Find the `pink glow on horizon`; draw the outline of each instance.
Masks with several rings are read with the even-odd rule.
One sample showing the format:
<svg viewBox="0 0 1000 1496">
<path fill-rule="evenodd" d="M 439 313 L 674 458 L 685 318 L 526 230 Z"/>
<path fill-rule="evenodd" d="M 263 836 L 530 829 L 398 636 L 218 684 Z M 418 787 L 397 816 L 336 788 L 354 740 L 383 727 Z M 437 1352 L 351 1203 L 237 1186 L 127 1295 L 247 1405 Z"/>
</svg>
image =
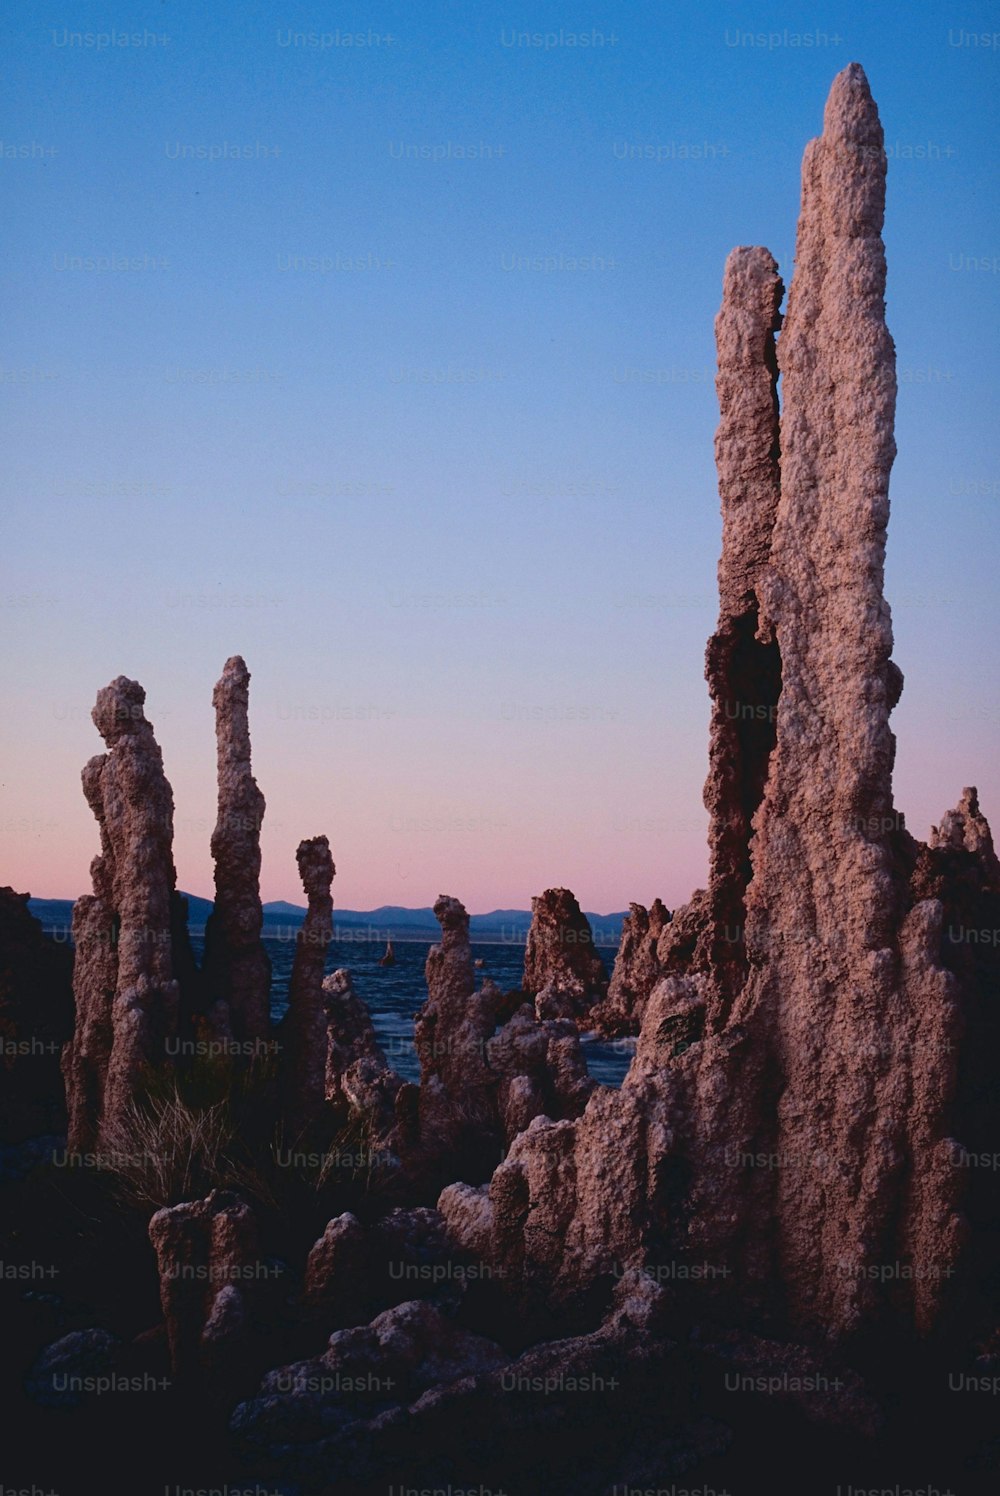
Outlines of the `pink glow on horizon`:
<svg viewBox="0 0 1000 1496">
<path fill-rule="evenodd" d="M 671 909 L 686 901 L 707 875 L 706 816 L 700 802 L 707 733 L 707 700 L 685 731 L 676 720 L 634 735 L 615 721 L 592 724 L 593 737 L 566 735 L 541 747 L 524 736 L 513 738 L 503 759 L 489 750 L 495 727 L 477 723 L 445 777 L 440 773 L 442 742 L 412 722 L 338 724 L 334 732 L 300 733 L 290 748 L 278 712 L 268 711 L 265 690 L 251 685 L 254 770 L 267 800 L 263 834 L 262 898 L 303 903 L 293 855 L 301 837 L 328 834 L 338 868 L 334 889 L 335 906 L 362 910 L 390 904 L 424 908 L 442 892 L 456 894 L 473 913 L 530 906 L 530 898 L 548 886 L 569 886 L 586 909 L 605 914 L 660 896 Z M 3 815 L 6 850 L 1 880 L 38 897 L 74 898 L 89 889 L 89 863 L 99 847 L 97 829 L 79 787 L 79 767 L 101 746 L 85 710 L 63 713 L 60 732 L 24 737 L 8 749 Z M 175 796 L 175 858 L 180 888 L 207 899 L 214 895 L 209 840 L 215 818 L 214 721 L 204 702 L 178 706 L 147 700 Z M 954 772 L 954 760 L 982 758 L 985 749 L 972 731 L 957 746 L 954 733 L 912 734 L 900 706 L 896 797 L 914 834 L 921 838 L 976 774 Z M 405 778 L 400 767 L 400 730 L 413 746 Z M 931 796 L 925 785 L 931 776 L 945 787 Z M 987 817 L 991 786 L 979 783 Z M 675 766 L 669 780 L 662 777 L 665 758 Z M 335 773 L 327 765 L 333 752 L 340 756 Z M 29 719 L 39 704 L 24 703 Z"/>
</svg>

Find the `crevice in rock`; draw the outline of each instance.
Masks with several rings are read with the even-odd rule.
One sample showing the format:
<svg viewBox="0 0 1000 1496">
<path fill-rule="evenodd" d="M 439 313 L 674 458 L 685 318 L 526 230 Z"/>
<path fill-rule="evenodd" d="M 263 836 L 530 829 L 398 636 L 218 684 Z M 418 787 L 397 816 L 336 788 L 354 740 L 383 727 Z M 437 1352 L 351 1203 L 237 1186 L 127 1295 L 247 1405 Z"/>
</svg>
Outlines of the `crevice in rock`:
<svg viewBox="0 0 1000 1496">
<path fill-rule="evenodd" d="M 730 676 L 732 699 L 726 710 L 734 722 L 739 780 L 739 800 L 746 829 L 746 853 L 742 876 L 744 895 L 752 876 L 753 817 L 762 800 L 767 781 L 770 757 L 777 740 L 777 717 L 781 686 L 781 657 L 777 639 L 764 643 L 757 638 L 759 612 L 755 597 L 753 605 L 735 621 Z"/>
<path fill-rule="evenodd" d="M 726 621 L 709 645 L 709 674 L 715 700 L 714 726 L 720 759 L 726 763 L 724 785 L 715 809 L 715 873 L 712 897 L 711 943 L 707 953 L 709 968 L 718 975 L 719 1006 L 712 1026 L 724 1020 L 749 970 L 745 931 L 747 891 L 753 876 L 753 818 L 763 799 L 777 736 L 778 708 L 782 683 L 782 661 L 777 638 L 763 642 L 759 637 L 759 604 L 755 593 L 750 589 L 745 610 Z"/>
</svg>

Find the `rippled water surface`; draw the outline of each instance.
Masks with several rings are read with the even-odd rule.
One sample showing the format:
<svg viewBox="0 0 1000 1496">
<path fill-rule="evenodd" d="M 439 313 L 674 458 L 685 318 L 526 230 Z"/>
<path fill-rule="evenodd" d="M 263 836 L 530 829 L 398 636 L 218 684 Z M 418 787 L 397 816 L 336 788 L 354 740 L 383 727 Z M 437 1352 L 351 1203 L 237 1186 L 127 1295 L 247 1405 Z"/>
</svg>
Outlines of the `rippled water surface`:
<svg viewBox="0 0 1000 1496">
<path fill-rule="evenodd" d="M 420 1080 L 413 1040 L 413 1018 L 427 997 L 424 969 L 429 944 L 421 941 L 394 941 L 396 965 L 385 969 L 378 964 L 385 950 L 384 943 L 367 941 L 335 941 L 328 952 L 327 971 L 345 967 L 351 971 L 355 991 L 367 1004 L 379 1040 L 392 1066 L 408 1080 Z M 485 963 L 476 973 L 477 984 L 487 975 L 506 991 L 520 986 L 525 948 L 520 944 L 472 944 L 474 958 Z M 590 1074 L 605 1085 L 620 1086 L 631 1059 L 634 1041 L 598 1041 L 585 1038 L 583 1046 Z M 286 1010 L 288 986 L 294 954 L 294 938 L 263 939 L 272 963 L 272 1015 L 276 1020 Z M 202 953 L 202 939 L 196 936 L 192 938 L 199 961 Z M 610 969 L 615 952 L 610 949 L 601 952 Z"/>
</svg>

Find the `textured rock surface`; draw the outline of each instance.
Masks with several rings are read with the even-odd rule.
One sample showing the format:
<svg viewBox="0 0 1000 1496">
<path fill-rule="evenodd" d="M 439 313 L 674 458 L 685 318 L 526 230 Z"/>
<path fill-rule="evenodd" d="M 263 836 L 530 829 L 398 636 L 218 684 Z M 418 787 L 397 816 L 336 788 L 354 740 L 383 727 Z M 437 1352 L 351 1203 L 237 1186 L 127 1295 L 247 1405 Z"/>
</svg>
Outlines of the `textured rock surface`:
<svg viewBox="0 0 1000 1496">
<path fill-rule="evenodd" d="M 579 1119 L 554 1120 L 538 1114 L 514 1140 L 488 1185 L 453 1184 L 443 1191 L 437 1204 L 456 1243 L 477 1253 L 512 1285 L 521 1285 L 529 1302 L 569 1300 L 601 1279 L 642 1265 L 644 1253 L 657 1239 L 664 1222 L 667 1176 L 678 1141 L 677 1126 L 683 1115 L 671 1090 L 667 1059 L 674 1046 L 659 1038 L 662 1025 L 686 1000 L 685 984 L 677 978 L 659 982 L 649 1001 L 634 1060 L 619 1092 L 597 1087 Z"/>
<path fill-rule="evenodd" d="M 936 850 L 948 849 L 965 851 L 977 857 L 982 867 L 985 878 L 995 887 L 1000 885 L 1000 866 L 995 851 L 990 828 L 980 809 L 976 787 L 968 787 L 963 790 L 957 809 L 944 813 L 939 827 L 932 827 L 928 842 L 929 847 Z"/>
<path fill-rule="evenodd" d="M 722 418 L 718 451 L 724 518 L 720 624 L 707 660 L 713 698 L 712 761 L 706 795 L 711 813 L 712 880 L 659 936 L 657 957 L 666 973 L 648 1000 L 635 1060 L 620 1093 L 595 1092 L 579 1121 L 536 1121 L 516 1139 L 488 1188 L 446 1190 L 438 1203 L 455 1237 L 545 1291 L 572 1295 L 619 1265 L 636 1266 L 653 1250 L 698 1255 L 721 1273 L 713 1292 L 741 1308 L 837 1339 L 887 1320 L 927 1332 L 974 1279 L 967 1243 L 990 1242 L 997 1190 L 956 1165 L 956 1149 L 997 1132 L 997 1103 L 978 1052 L 996 1053 L 996 947 L 969 940 L 953 953 L 944 938 L 945 911 L 997 926 L 996 881 L 988 832 L 971 791 L 923 849 L 905 831 L 891 799 L 894 740 L 887 721 L 901 689 L 882 584 L 895 387 L 893 347 L 884 322 L 884 156 L 881 127 L 862 69 L 852 64 L 833 82 L 821 138 L 806 148 L 795 276 L 781 338 L 780 490 L 776 482 L 773 334 L 781 283 L 766 251 L 738 249 L 729 260 L 718 325 Z M 755 709 L 744 718 L 726 710 L 736 700 Z"/>
<path fill-rule="evenodd" d="M 623 923 L 621 938 L 606 998 L 592 1009 L 586 1017 L 587 1027 L 610 1037 L 638 1033 L 647 1000 L 662 972 L 658 951 L 659 938 L 671 923 L 671 914 L 658 898 L 648 909 L 633 902 Z"/>
<path fill-rule="evenodd" d="M 261 1454 L 271 1453 L 305 1480 L 365 1480 L 378 1490 L 392 1472 L 403 1469 L 422 1487 L 441 1486 L 440 1469 L 475 1475 L 477 1489 L 535 1490 L 542 1471 L 546 1489 L 595 1496 L 610 1489 L 617 1474 L 649 1469 L 660 1478 L 682 1475 L 698 1458 L 725 1448 L 726 1430 L 695 1414 L 687 1395 L 676 1347 L 665 1335 L 666 1295 L 644 1275 L 629 1275 L 617 1285 L 608 1313 L 594 1331 L 532 1346 L 514 1357 L 493 1341 L 468 1332 L 428 1303 L 407 1302 L 381 1315 L 368 1327 L 335 1333 L 324 1356 L 269 1373 L 256 1397 L 237 1408 L 231 1426 L 239 1439 Z"/>
<path fill-rule="evenodd" d="M 263 916 L 259 888 L 261 862 L 260 835 L 266 801 L 252 774 L 248 710 L 250 672 L 240 655 L 229 658 L 212 696 L 216 719 L 218 774 L 218 817 L 210 843 L 215 865 L 215 903 L 205 931 L 205 984 L 213 1012 L 213 1027 L 239 1041 L 263 1039 L 270 1031 L 270 961 L 261 941 Z"/>
<path fill-rule="evenodd" d="M 760 583 L 768 564 L 781 484 L 775 334 L 781 323 L 779 308 L 784 289 L 775 261 L 766 249 L 741 247 L 732 251 L 725 266 L 722 307 L 716 319 L 717 372 L 716 387 L 721 414 L 714 444 L 723 523 L 723 545 L 718 571 L 720 618 L 706 651 L 706 674 L 712 702 L 708 774 L 703 797 L 710 816 L 710 882 L 705 923 L 688 966 L 711 972 L 722 1020 L 746 975 L 745 892 L 751 877 L 752 820 L 763 793 L 776 733 L 777 706 L 781 685 L 781 663 L 777 643 L 760 617 Z"/>
<path fill-rule="evenodd" d="M 608 979 L 604 964 L 594 946 L 591 928 L 576 899 L 568 889 L 547 889 L 542 895 L 532 898 L 532 921 L 527 938 L 522 986 L 524 991 L 536 997 L 540 1017 L 572 1016 L 554 1005 L 554 999 L 568 999 L 575 1013 L 583 1015 L 594 1002 L 603 998 L 607 991 Z"/>
<path fill-rule="evenodd" d="M 396 1100 L 405 1082 L 390 1066 L 378 1042 L 367 1006 L 354 992 L 350 973 L 342 967 L 323 980 L 322 990 L 326 1019 L 325 1099 L 334 1110 L 364 1117 L 370 1127 L 375 1147 L 391 1146 L 395 1142 Z"/>
<path fill-rule="evenodd" d="M 329 1221 L 322 1236 L 311 1249 L 306 1266 L 304 1293 L 307 1302 L 329 1309 L 336 1322 L 361 1323 L 368 1317 L 368 1296 L 361 1287 L 367 1272 L 368 1244 L 366 1230 L 352 1213 L 346 1212 Z"/>
<path fill-rule="evenodd" d="M 92 717 L 109 751 L 88 761 L 82 776 L 84 793 L 100 827 L 102 849 L 91 865 L 94 894 L 77 900 L 73 918 L 76 1028 L 63 1057 L 71 1148 L 84 1147 L 98 1140 L 105 1121 L 116 1123 L 138 1089 L 144 1072 L 163 1063 L 165 1040 L 176 1031 L 180 993 L 174 969 L 176 877 L 172 858 L 173 798 L 152 728 L 144 714 L 145 691 L 138 683 L 121 676 L 99 692 Z"/>
<path fill-rule="evenodd" d="M 511 1003 L 518 995 L 507 996 L 487 977 L 476 992 L 466 910 L 457 899 L 441 896 L 433 908 L 442 928 L 442 942 L 429 951 L 426 969 L 430 997 L 416 1018 L 415 1041 L 421 1065 L 420 1108 L 420 1145 L 431 1153 L 463 1147 L 466 1169 L 492 1153 L 494 1163 L 501 1147 L 542 1112 L 557 1117 L 578 1116 L 596 1084 L 588 1076 L 575 1023 L 562 1019 L 539 1020 L 530 1004 L 521 1004 L 511 1015 Z"/>
<path fill-rule="evenodd" d="M 414 1402 L 424 1393 L 438 1385 L 489 1372 L 507 1363 L 508 1358 L 496 1344 L 456 1327 L 433 1304 L 412 1299 L 382 1313 L 368 1325 L 335 1331 L 324 1354 L 268 1373 L 256 1398 L 238 1407 L 233 1418 L 234 1432 L 255 1444 L 306 1445 L 322 1440 L 325 1446 L 313 1452 L 324 1456 L 328 1476 L 337 1469 L 338 1435 L 360 1436 L 362 1423 L 391 1408 Z"/>
<path fill-rule="evenodd" d="M 963 1184 L 962 1210 L 970 1225 L 970 1254 L 963 1276 L 971 1284 L 989 1280 L 996 1251 L 994 1222 L 1000 1221 L 1000 1170 L 975 1166 L 972 1159 L 993 1159 L 1000 1125 L 995 1062 L 1000 1049 L 1000 871 L 989 827 L 980 809 L 976 788 L 965 788 L 956 810 L 947 812 L 931 832 L 928 847 L 917 845 L 910 883 L 910 900 L 917 906 L 928 900 L 942 909 L 941 963 L 953 974 L 961 989 L 961 1028 L 959 1036 L 943 1039 L 957 1063 L 950 1163 Z M 939 1040 L 933 1029 L 921 1030 L 919 1041 L 925 1051 Z"/>
<path fill-rule="evenodd" d="M 499 1113 L 503 1127 L 504 1139 L 507 1144 L 538 1115 L 560 1118 L 580 1116 L 597 1083 L 588 1074 L 576 1024 L 569 1020 L 554 1019 L 539 1021 L 529 1005 L 523 1005 L 488 1042 L 486 1048 L 487 1063 L 496 1078 Z"/>
<path fill-rule="evenodd" d="M 335 869 L 327 837 L 322 836 L 300 842 L 296 855 L 299 871 L 307 899 L 307 914 L 298 933 L 288 996 L 288 1008 L 280 1027 L 282 1092 L 284 1117 L 293 1140 L 324 1115 L 327 1059 L 327 1019 L 323 985 L 326 956 L 333 932 L 331 890 Z"/>
<path fill-rule="evenodd" d="M 377 1313 L 405 1299 L 441 1293 L 442 1285 L 462 1287 L 468 1276 L 475 1280 L 484 1273 L 481 1265 L 456 1263 L 439 1212 L 423 1207 L 394 1210 L 377 1223 L 365 1226 L 349 1211 L 331 1220 L 309 1254 L 304 1290 L 307 1303 L 323 1308 L 328 1325 L 346 1326 L 364 1323 Z"/>
<path fill-rule="evenodd" d="M 149 1236 L 156 1253 L 160 1284 L 160 1300 L 166 1326 L 172 1368 L 175 1376 L 187 1378 L 231 1369 L 244 1339 L 246 1324 L 246 1295 L 253 1292 L 255 1269 L 259 1261 L 256 1223 L 249 1207 L 233 1193 L 215 1190 L 205 1199 L 158 1210 L 149 1221 Z"/>
<path fill-rule="evenodd" d="M 496 1081 L 486 1061 L 486 1045 L 500 1022 L 504 996 L 488 978 L 477 993 L 469 935 L 469 917 L 460 900 L 441 894 L 433 907 L 443 935 L 440 942 L 429 949 L 426 965 L 428 999 L 415 1018 L 414 1038 L 421 1071 L 419 1106 L 421 1144 L 432 1151 L 456 1147 L 463 1134 L 477 1133 L 488 1137 L 496 1131 Z"/>
<path fill-rule="evenodd" d="M 894 352 L 884 319 L 885 257 L 881 237 L 886 168 L 881 126 L 862 69 L 852 64 L 835 79 L 826 108 L 823 135 L 806 148 L 795 270 L 778 351 L 782 380 L 780 497 L 774 510 L 768 564 L 756 575 L 758 645 L 776 650 L 772 683 L 780 676 L 773 747 L 759 766 L 766 775 L 747 848 L 753 874 L 745 893 L 747 979 L 724 1030 L 701 1054 L 692 1119 L 692 1238 L 738 1264 L 748 1279 L 779 1284 L 791 1316 L 845 1334 L 875 1310 L 880 1288 L 859 1271 L 868 1263 L 910 1258 L 928 1268 L 953 1254 L 954 1198 L 933 1163 L 952 1066 L 946 1056 L 916 1064 L 913 1047 L 918 1027 L 947 1033 L 957 1021 L 956 993 L 933 961 L 941 911 L 922 906 L 907 918 L 894 865 L 891 777 L 894 743 L 887 719 L 902 686 L 890 658 L 892 633 L 882 587 L 895 388 Z M 866 1066 L 856 1063 L 854 1047 L 882 1035 L 890 1052 Z M 775 1153 L 776 1168 L 726 1167 L 726 1156 L 750 1157 Z M 709 1024 L 721 1028 L 729 1006 L 709 1004 Z M 908 1197 L 919 1221 L 900 1222 Z"/>
</svg>

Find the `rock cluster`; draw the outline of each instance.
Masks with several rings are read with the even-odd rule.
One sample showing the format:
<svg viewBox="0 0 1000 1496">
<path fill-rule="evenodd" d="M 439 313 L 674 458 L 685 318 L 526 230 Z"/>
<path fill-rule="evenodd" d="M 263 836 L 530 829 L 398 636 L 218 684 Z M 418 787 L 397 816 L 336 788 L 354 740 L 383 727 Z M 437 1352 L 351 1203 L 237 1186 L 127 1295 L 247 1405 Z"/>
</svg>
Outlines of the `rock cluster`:
<svg viewBox="0 0 1000 1496">
<path fill-rule="evenodd" d="M 415 1043 L 422 1070 L 419 1097 L 420 1147 L 429 1155 L 466 1150 L 470 1155 L 467 1167 L 501 1149 L 538 1114 L 557 1117 L 578 1115 L 594 1088 L 581 1051 L 577 1025 L 565 1019 L 540 1019 L 531 1004 L 521 1001 L 523 993 L 503 994 L 488 977 L 476 991 L 467 911 L 457 898 L 441 895 L 433 908 L 442 929 L 442 942 L 429 950 L 426 967 L 429 997 L 415 1022 Z"/>
<path fill-rule="evenodd" d="M 378 1441 L 380 1414 L 412 1404 L 441 1385 L 478 1377 L 507 1363 L 507 1357 L 496 1344 L 455 1326 L 432 1303 L 412 1299 L 378 1315 L 370 1324 L 334 1331 L 323 1355 L 274 1370 L 265 1377 L 256 1398 L 237 1407 L 231 1423 L 235 1433 L 257 1450 L 278 1446 L 297 1473 L 328 1476 L 332 1469 L 359 1476 L 358 1457 L 367 1464 Z"/>
<path fill-rule="evenodd" d="M 509 1144 L 536 1116 L 545 1115 L 555 1118 L 580 1116 L 597 1083 L 589 1076 L 576 1024 L 566 1019 L 538 1019 L 529 1005 L 523 1004 L 489 1041 L 486 1047 L 487 1064 L 496 1078 L 497 1097 L 505 1144 Z"/>
<path fill-rule="evenodd" d="M 307 1483 L 336 1479 L 363 1482 L 372 1490 L 396 1469 L 419 1472 L 422 1487 L 441 1467 L 463 1473 L 476 1470 L 476 1483 L 494 1489 L 515 1479 L 514 1489 L 535 1489 L 540 1468 L 557 1488 L 595 1495 L 608 1487 L 597 1473 L 614 1467 L 630 1475 L 679 1476 L 699 1457 L 725 1448 L 726 1429 L 692 1412 L 683 1383 L 678 1346 L 665 1335 L 666 1294 L 644 1275 L 627 1275 L 617 1285 L 607 1313 L 596 1330 L 535 1345 L 519 1353 L 462 1326 L 451 1313 L 425 1300 L 409 1300 L 378 1315 L 369 1326 L 335 1331 L 322 1355 L 268 1373 L 255 1397 L 238 1406 L 230 1424 L 239 1441 L 259 1459 L 270 1456 Z"/>
<path fill-rule="evenodd" d="M 862 69 L 852 64 L 833 83 L 821 137 L 806 149 L 796 268 L 776 361 L 780 279 L 767 250 L 738 248 L 728 259 L 719 321 L 719 471 L 724 520 L 720 623 L 707 655 L 714 710 L 707 800 L 711 813 L 711 885 L 660 934 L 657 955 L 668 971 L 648 999 L 636 1059 L 620 1094 L 596 1093 L 579 1121 L 535 1120 L 516 1140 L 489 1187 L 446 1189 L 439 1204 L 456 1238 L 543 1290 L 577 1294 L 619 1264 L 638 1265 L 652 1249 L 699 1256 L 720 1269 L 716 1296 L 839 1340 L 885 1318 L 927 1332 L 939 1319 L 985 1226 L 996 1187 L 973 1184 L 955 1160 L 967 1137 L 996 1136 L 997 1105 L 972 1057 L 996 1031 L 987 994 L 998 990 L 996 947 L 977 947 L 978 964 L 953 958 L 945 940 L 945 909 L 976 898 L 982 926 L 1000 924 L 995 858 L 972 791 L 923 849 L 905 831 L 892 802 L 893 737 L 887 721 L 902 689 L 882 587 L 895 385 L 893 349 L 884 318 L 885 257 L 881 239 L 886 161 L 878 116 Z M 878 1265 L 896 1262 L 909 1269 L 888 1285 Z M 779 361 L 783 380 L 780 417 L 775 389 Z"/>
<path fill-rule="evenodd" d="M 690 1239 L 733 1262 L 749 1293 L 777 1288 L 789 1317 L 842 1337 L 887 1308 L 885 1291 L 869 1272 L 873 1263 L 907 1261 L 919 1272 L 891 1306 L 895 1315 L 929 1329 L 959 1257 L 962 1235 L 961 1180 L 947 1160 L 963 995 L 941 960 L 941 901 L 911 903 L 891 785 L 895 742 L 887 721 L 902 688 L 882 586 L 895 389 L 894 351 L 884 317 L 885 257 L 881 236 L 886 166 L 881 127 L 863 71 L 853 64 L 834 80 L 820 137 L 806 149 L 795 271 L 781 334 L 780 494 L 762 482 L 754 553 L 768 558 L 754 579 L 759 608 L 754 635 L 759 686 L 751 705 L 773 717 L 773 747 L 757 743 L 747 853 L 751 875 L 744 894 L 746 979 L 733 996 L 723 983 L 706 982 L 710 1039 L 692 1064 Z M 755 308 L 762 326 L 777 272 L 757 251 L 755 275 L 730 293 Z M 746 420 L 745 450 L 762 454 L 764 396 Z M 763 1151 L 780 1159 L 776 1168 L 726 1167 L 726 1156 L 750 1158 Z"/>
<path fill-rule="evenodd" d="M 102 851 L 92 864 L 93 894 L 77 900 L 73 915 L 75 1027 L 62 1055 L 71 1148 L 82 1150 L 125 1135 L 130 1108 L 145 1095 L 153 1072 L 177 1073 L 202 1040 L 225 1041 L 227 1055 L 280 1054 L 279 1088 L 286 1131 L 294 1138 L 327 1116 L 329 1019 L 322 978 L 332 930 L 332 856 L 325 836 L 301 842 L 296 855 L 309 907 L 297 941 L 281 1043 L 271 1037 L 270 964 L 261 939 L 260 832 L 265 801 L 250 770 L 247 667 L 238 655 L 228 660 L 214 693 L 218 747 L 219 810 L 211 847 L 215 858 L 216 902 L 206 930 L 206 955 L 202 972 L 196 969 L 187 932 L 185 900 L 176 893 L 172 852 L 173 798 L 153 731 L 143 712 L 145 693 L 140 685 L 121 676 L 100 692 L 92 717 L 109 750 L 89 762 L 83 772 L 83 789 L 100 827 Z M 359 1087 L 365 1076 L 387 1105 L 401 1082 L 385 1076 L 377 1083 L 369 1063 L 354 1078 Z"/>
</svg>

